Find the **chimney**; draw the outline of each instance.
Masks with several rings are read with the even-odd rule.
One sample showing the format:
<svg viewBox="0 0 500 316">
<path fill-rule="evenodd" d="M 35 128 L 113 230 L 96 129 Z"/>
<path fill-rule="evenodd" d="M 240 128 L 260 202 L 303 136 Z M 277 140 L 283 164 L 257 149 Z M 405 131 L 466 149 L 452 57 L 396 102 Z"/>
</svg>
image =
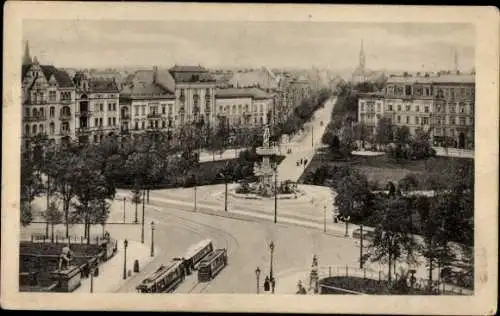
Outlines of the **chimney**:
<svg viewBox="0 0 500 316">
<path fill-rule="evenodd" d="M 154 66 L 153 69 L 153 83 L 156 84 L 157 82 L 158 71 L 158 67 L 156 66 Z"/>
</svg>

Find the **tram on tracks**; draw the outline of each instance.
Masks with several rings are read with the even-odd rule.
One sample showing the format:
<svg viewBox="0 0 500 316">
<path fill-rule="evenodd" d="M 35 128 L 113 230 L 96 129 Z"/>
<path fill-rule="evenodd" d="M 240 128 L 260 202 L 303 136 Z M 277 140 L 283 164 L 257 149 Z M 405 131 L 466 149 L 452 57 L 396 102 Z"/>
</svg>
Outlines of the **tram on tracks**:
<svg viewBox="0 0 500 316">
<path fill-rule="evenodd" d="M 212 241 L 209 239 L 205 239 L 190 247 L 186 252 L 182 258 L 176 258 L 173 260 L 183 261 L 183 266 L 185 270 L 188 275 L 194 270 L 195 270 L 199 262 L 212 253 L 214 249 Z"/>
<path fill-rule="evenodd" d="M 227 264 L 228 260 L 227 253 L 227 249 L 217 249 L 200 262 L 198 269 L 198 282 L 207 282 L 214 278 Z"/>
<path fill-rule="evenodd" d="M 144 293 L 155 293 L 170 292 L 174 291 L 177 286 L 185 279 L 185 272 L 182 261 L 173 261 L 166 265 L 162 265 L 150 276 L 142 281 L 136 288 L 137 292 Z"/>
</svg>

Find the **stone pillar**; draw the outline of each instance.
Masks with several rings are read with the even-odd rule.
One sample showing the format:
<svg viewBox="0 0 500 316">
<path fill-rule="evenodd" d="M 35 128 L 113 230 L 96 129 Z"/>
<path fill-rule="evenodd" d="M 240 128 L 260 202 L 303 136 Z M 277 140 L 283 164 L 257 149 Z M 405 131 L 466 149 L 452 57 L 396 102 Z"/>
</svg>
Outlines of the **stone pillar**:
<svg viewBox="0 0 500 316">
<path fill-rule="evenodd" d="M 59 282 L 57 289 L 58 292 L 72 292 L 81 285 L 81 276 L 80 269 L 75 266 L 70 266 L 64 270 L 58 270 L 51 272 L 51 280 Z"/>
</svg>

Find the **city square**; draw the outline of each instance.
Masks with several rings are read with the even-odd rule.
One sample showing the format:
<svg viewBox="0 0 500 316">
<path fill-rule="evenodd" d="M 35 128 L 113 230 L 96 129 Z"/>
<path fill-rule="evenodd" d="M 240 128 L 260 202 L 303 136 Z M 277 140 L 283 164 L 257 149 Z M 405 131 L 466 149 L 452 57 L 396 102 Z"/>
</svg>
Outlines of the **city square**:
<svg viewBox="0 0 500 316">
<path fill-rule="evenodd" d="M 37 57 L 26 38 L 22 69 L 22 116 L 20 292 L 123 293 L 357 294 L 474 295 L 474 144 L 475 72 L 468 47 L 453 48 L 452 58 L 443 53 L 443 70 L 412 71 L 410 63 L 405 71 L 369 70 L 368 46 L 362 38 L 356 46 L 355 70 L 343 76 L 327 67 L 208 67 L 192 62 L 183 64 L 92 68 L 49 65 Z"/>
</svg>

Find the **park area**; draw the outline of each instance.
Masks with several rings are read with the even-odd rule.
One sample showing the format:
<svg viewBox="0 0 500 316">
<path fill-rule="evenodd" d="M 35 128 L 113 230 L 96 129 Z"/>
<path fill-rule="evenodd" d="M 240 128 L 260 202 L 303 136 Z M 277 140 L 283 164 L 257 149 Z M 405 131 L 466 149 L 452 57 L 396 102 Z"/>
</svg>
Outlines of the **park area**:
<svg viewBox="0 0 500 316">
<path fill-rule="evenodd" d="M 432 185 L 430 179 L 437 174 L 441 174 L 451 166 L 454 166 L 474 170 L 474 160 L 465 158 L 443 157 L 437 156 L 419 160 L 415 160 L 397 159 L 388 155 L 372 156 L 349 156 L 345 157 L 326 148 L 323 148 L 317 152 L 301 177 L 299 182 L 307 184 L 322 185 L 328 185 L 328 179 L 324 179 L 319 173 L 318 168 L 327 168 L 347 166 L 355 169 L 367 177 L 372 190 L 385 190 L 386 184 L 390 181 L 396 183 L 409 174 L 416 175 L 419 180 L 417 190 L 432 190 Z"/>
</svg>

